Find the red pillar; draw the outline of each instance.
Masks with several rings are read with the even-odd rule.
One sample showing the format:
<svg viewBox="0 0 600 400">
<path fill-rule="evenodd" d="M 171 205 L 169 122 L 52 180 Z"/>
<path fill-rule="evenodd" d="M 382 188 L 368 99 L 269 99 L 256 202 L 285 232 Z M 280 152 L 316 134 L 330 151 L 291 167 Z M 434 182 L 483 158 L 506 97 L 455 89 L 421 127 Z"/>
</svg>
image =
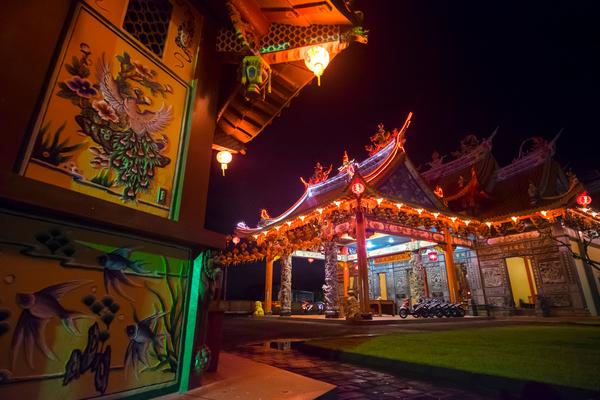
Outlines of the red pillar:
<svg viewBox="0 0 600 400">
<path fill-rule="evenodd" d="M 361 311 L 363 319 L 371 319 L 372 317 L 370 310 L 368 279 L 368 267 L 366 243 L 365 220 L 360 204 L 360 200 L 358 200 L 356 216 L 356 231 L 357 253 L 359 284 L 359 291 L 360 293 L 359 298 Z"/>
</svg>

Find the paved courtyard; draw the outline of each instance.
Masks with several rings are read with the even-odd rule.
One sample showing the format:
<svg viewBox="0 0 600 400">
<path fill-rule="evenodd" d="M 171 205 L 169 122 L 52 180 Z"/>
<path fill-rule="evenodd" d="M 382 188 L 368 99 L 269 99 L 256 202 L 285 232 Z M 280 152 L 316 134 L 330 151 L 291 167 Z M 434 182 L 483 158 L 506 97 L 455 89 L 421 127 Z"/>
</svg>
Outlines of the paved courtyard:
<svg viewBox="0 0 600 400">
<path fill-rule="evenodd" d="M 371 369 L 337 361 L 325 360 L 318 357 L 304 354 L 293 349 L 289 341 L 273 341 L 259 344 L 242 346 L 236 351 L 238 355 L 279 368 L 338 386 L 334 392 L 329 394 L 326 398 L 343 400 L 388 399 L 432 400 L 436 399 L 453 400 L 466 400 L 485 399 L 489 398 L 480 394 L 434 382 L 429 382 L 408 377 L 401 377 Z"/>
</svg>

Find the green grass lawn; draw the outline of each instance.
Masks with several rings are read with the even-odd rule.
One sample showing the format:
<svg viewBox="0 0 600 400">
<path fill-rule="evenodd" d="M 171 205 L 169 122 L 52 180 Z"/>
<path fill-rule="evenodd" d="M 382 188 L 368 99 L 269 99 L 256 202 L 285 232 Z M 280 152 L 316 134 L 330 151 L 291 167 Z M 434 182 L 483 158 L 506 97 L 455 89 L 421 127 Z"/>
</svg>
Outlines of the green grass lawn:
<svg viewBox="0 0 600 400">
<path fill-rule="evenodd" d="M 407 333 L 367 338 L 345 338 L 328 340 L 310 341 L 312 345 L 365 355 L 499 376 L 529 380 L 595 390 L 600 390 L 600 327 L 592 326 L 559 325 L 555 326 L 530 326 L 470 329 L 437 332 L 415 333 Z"/>
</svg>

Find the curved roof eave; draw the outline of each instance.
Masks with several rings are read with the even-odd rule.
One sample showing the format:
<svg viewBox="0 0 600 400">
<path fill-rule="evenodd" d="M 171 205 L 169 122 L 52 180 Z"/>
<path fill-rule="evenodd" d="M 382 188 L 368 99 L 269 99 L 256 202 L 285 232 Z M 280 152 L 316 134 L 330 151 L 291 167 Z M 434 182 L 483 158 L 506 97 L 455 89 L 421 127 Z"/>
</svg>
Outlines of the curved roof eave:
<svg viewBox="0 0 600 400">
<path fill-rule="evenodd" d="M 294 216 L 298 210 L 307 211 L 317 208 L 321 204 L 318 200 L 318 197 L 324 197 L 328 194 L 335 191 L 339 191 L 339 196 L 343 195 L 351 179 L 350 174 L 346 171 L 337 175 L 322 182 L 308 186 L 302 196 L 288 209 L 278 216 L 267 220 L 262 225 L 254 228 L 237 226 L 235 232 L 243 235 L 254 234 L 270 228 L 284 221 L 289 217 Z M 398 152 L 397 138 L 395 138 L 378 152 L 359 163 L 355 163 L 355 170 L 363 176 L 368 176 L 373 172 L 381 165 L 390 165 L 385 162 L 393 159 Z M 312 199 L 317 199 L 314 204 L 309 205 L 305 204 Z M 303 204 L 307 206 L 302 208 Z M 368 183 L 369 179 L 365 178 Z M 371 177 L 371 180 L 375 178 Z"/>
</svg>

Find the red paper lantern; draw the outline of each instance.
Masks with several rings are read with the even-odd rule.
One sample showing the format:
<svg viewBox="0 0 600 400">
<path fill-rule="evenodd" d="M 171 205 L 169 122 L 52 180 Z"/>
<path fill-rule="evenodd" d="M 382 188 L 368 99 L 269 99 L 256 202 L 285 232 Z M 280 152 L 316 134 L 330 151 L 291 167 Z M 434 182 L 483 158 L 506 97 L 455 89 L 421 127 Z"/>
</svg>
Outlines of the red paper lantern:
<svg viewBox="0 0 600 400">
<path fill-rule="evenodd" d="M 232 239 L 232 242 L 236 245 L 240 242 L 240 238 L 238 236 L 234 236 Z"/>
<path fill-rule="evenodd" d="M 429 261 L 434 262 L 438 261 L 438 256 L 437 252 L 430 252 L 427 254 L 428 256 Z"/>
<path fill-rule="evenodd" d="M 315 260 L 313 258 L 309 258 L 306 260 L 310 263 L 311 263 Z"/>
<path fill-rule="evenodd" d="M 592 198 L 586 193 L 588 192 L 584 192 L 578 196 L 576 200 L 579 205 L 583 207 L 586 207 L 592 202 Z"/>
<path fill-rule="evenodd" d="M 356 181 L 358 182 L 353 183 L 351 187 L 352 192 L 356 195 L 359 196 L 365 191 L 365 187 L 363 183 Z"/>
</svg>

